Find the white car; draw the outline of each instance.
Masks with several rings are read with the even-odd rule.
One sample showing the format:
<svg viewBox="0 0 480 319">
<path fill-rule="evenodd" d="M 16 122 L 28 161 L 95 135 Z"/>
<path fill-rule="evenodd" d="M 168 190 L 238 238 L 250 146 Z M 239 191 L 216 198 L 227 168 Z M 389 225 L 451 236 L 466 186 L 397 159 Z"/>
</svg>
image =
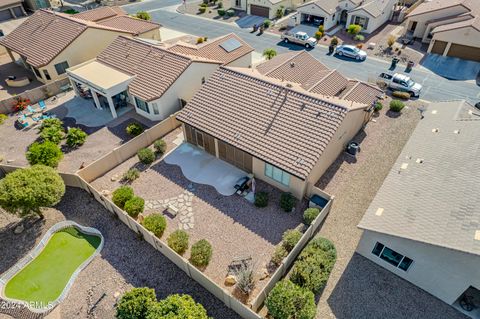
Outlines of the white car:
<svg viewBox="0 0 480 319">
<path fill-rule="evenodd" d="M 356 47 L 352 45 L 341 45 L 336 47 L 335 52 L 338 56 L 344 56 L 349 57 L 355 59 L 359 61 L 363 61 L 367 58 L 367 54 L 365 51 L 361 50 Z"/>
<path fill-rule="evenodd" d="M 400 73 L 396 73 L 392 75 L 387 73 L 381 73 L 379 77 L 387 84 L 390 89 L 395 90 L 408 92 L 411 96 L 418 97 L 422 90 L 422 85 L 413 81 L 409 76 Z"/>
</svg>

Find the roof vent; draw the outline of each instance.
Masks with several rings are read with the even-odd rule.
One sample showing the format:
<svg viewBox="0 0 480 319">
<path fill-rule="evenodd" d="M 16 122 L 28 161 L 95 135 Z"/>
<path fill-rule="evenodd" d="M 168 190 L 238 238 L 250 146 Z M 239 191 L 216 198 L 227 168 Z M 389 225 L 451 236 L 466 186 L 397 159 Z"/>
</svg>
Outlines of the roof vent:
<svg viewBox="0 0 480 319">
<path fill-rule="evenodd" d="M 381 216 L 383 214 L 384 210 L 384 208 L 378 208 L 375 213 L 376 216 Z"/>
<path fill-rule="evenodd" d="M 287 82 L 286 87 L 291 88 L 294 86 L 290 83 L 288 83 Z"/>
<path fill-rule="evenodd" d="M 424 162 L 424 159 L 418 158 L 417 157 L 416 163 L 421 164 L 425 163 Z"/>
<path fill-rule="evenodd" d="M 431 114 L 432 113 L 433 114 L 437 114 L 437 110 L 432 110 Z"/>
<path fill-rule="evenodd" d="M 305 161 L 301 158 L 297 158 L 297 161 L 296 159 L 295 164 L 300 165 L 304 165 L 305 163 Z"/>
<path fill-rule="evenodd" d="M 291 62 L 290 65 L 292 68 L 295 67 L 295 62 Z"/>
<path fill-rule="evenodd" d="M 301 112 L 302 111 L 306 108 L 306 105 L 303 101 L 300 108 Z"/>
<path fill-rule="evenodd" d="M 432 128 L 432 133 L 438 133 L 439 131 L 439 129 L 438 128 L 434 128 L 433 130 Z"/>
<path fill-rule="evenodd" d="M 453 133 L 456 134 L 460 134 L 460 130 L 454 130 Z"/>
<path fill-rule="evenodd" d="M 238 140 L 241 136 L 241 133 L 237 132 L 234 136 L 234 138 Z"/>
<path fill-rule="evenodd" d="M 474 238 L 476 240 L 480 240 L 480 230 L 476 230 Z"/>
<path fill-rule="evenodd" d="M 402 170 L 406 170 L 408 167 L 408 163 L 402 163 L 401 168 Z"/>
</svg>

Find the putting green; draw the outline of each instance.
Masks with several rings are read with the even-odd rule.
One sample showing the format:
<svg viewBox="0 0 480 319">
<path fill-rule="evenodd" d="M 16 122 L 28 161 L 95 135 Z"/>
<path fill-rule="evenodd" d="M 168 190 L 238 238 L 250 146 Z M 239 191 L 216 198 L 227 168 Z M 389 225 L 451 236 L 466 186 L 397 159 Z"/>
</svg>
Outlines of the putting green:
<svg viewBox="0 0 480 319">
<path fill-rule="evenodd" d="M 61 294 L 76 269 L 95 252 L 102 239 L 98 236 L 85 234 L 76 228 L 72 226 L 54 233 L 39 255 L 28 264 L 24 268 L 8 281 L 5 287 L 4 293 L 6 297 L 31 303 L 44 307 L 50 302 L 55 301 Z"/>
</svg>

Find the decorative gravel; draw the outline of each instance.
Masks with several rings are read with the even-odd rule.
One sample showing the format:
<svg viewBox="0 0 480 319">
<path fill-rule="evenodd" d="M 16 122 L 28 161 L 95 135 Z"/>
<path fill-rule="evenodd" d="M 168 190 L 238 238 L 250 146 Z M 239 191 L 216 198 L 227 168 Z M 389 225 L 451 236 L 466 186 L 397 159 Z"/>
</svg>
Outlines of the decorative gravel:
<svg viewBox="0 0 480 319">
<path fill-rule="evenodd" d="M 18 219 L 11 216 L 6 217 L 4 212 L 0 212 L 0 239 L 2 255 L 0 259 L 0 272 L 4 272 L 27 253 L 41 239 L 43 234 L 54 224 L 62 220 L 72 220 L 82 225 L 97 228 L 105 238 L 105 245 L 101 252 L 78 276 L 67 297 L 59 306 L 60 318 L 113 318 L 115 314 L 114 304 L 119 296 L 133 287 L 147 286 L 155 289 L 159 299 L 175 293 L 184 293 L 192 295 L 194 299 L 204 305 L 211 317 L 218 319 L 233 319 L 241 318 L 179 269 L 165 257 L 146 242 L 137 238 L 136 234 L 106 210 L 83 190 L 68 187 L 65 197 L 55 209 L 47 209 L 45 213 L 45 220 L 36 223 L 18 236 L 13 233 L 14 224 Z M 1 314 L 5 312 L 0 308 L 0 318 L 8 317 Z"/>
</svg>

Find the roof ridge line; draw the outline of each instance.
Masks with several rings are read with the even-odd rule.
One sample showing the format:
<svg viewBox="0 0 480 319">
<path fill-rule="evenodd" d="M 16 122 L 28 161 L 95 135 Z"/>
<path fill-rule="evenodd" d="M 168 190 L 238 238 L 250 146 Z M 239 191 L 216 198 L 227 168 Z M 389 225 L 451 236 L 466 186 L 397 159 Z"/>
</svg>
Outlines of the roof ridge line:
<svg viewBox="0 0 480 319">
<path fill-rule="evenodd" d="M 270 71 L 264 74 L 266 75 L 270 74 L 275 71 L 279 68 L 284 65 L 288 62 L 292 60 L 294 58 L 298 56 L 303 53 L 304 53 L 304 51 L 300 51 L 296 54 L 295 54 L 284 62 L 285 63 L 282 63 Z"/>
<path fill-rule="evenodd" d="M 330 70 L 329 68 L 329 73 L 327 74 L 318 81 L 316 82 L 307 89 L 307 91 L 309 91 L 319 84 L 331 75 L 337 70 L 335 69 Z M 322 71 L 317 71 L 320 72 Z"/>
</svg>

